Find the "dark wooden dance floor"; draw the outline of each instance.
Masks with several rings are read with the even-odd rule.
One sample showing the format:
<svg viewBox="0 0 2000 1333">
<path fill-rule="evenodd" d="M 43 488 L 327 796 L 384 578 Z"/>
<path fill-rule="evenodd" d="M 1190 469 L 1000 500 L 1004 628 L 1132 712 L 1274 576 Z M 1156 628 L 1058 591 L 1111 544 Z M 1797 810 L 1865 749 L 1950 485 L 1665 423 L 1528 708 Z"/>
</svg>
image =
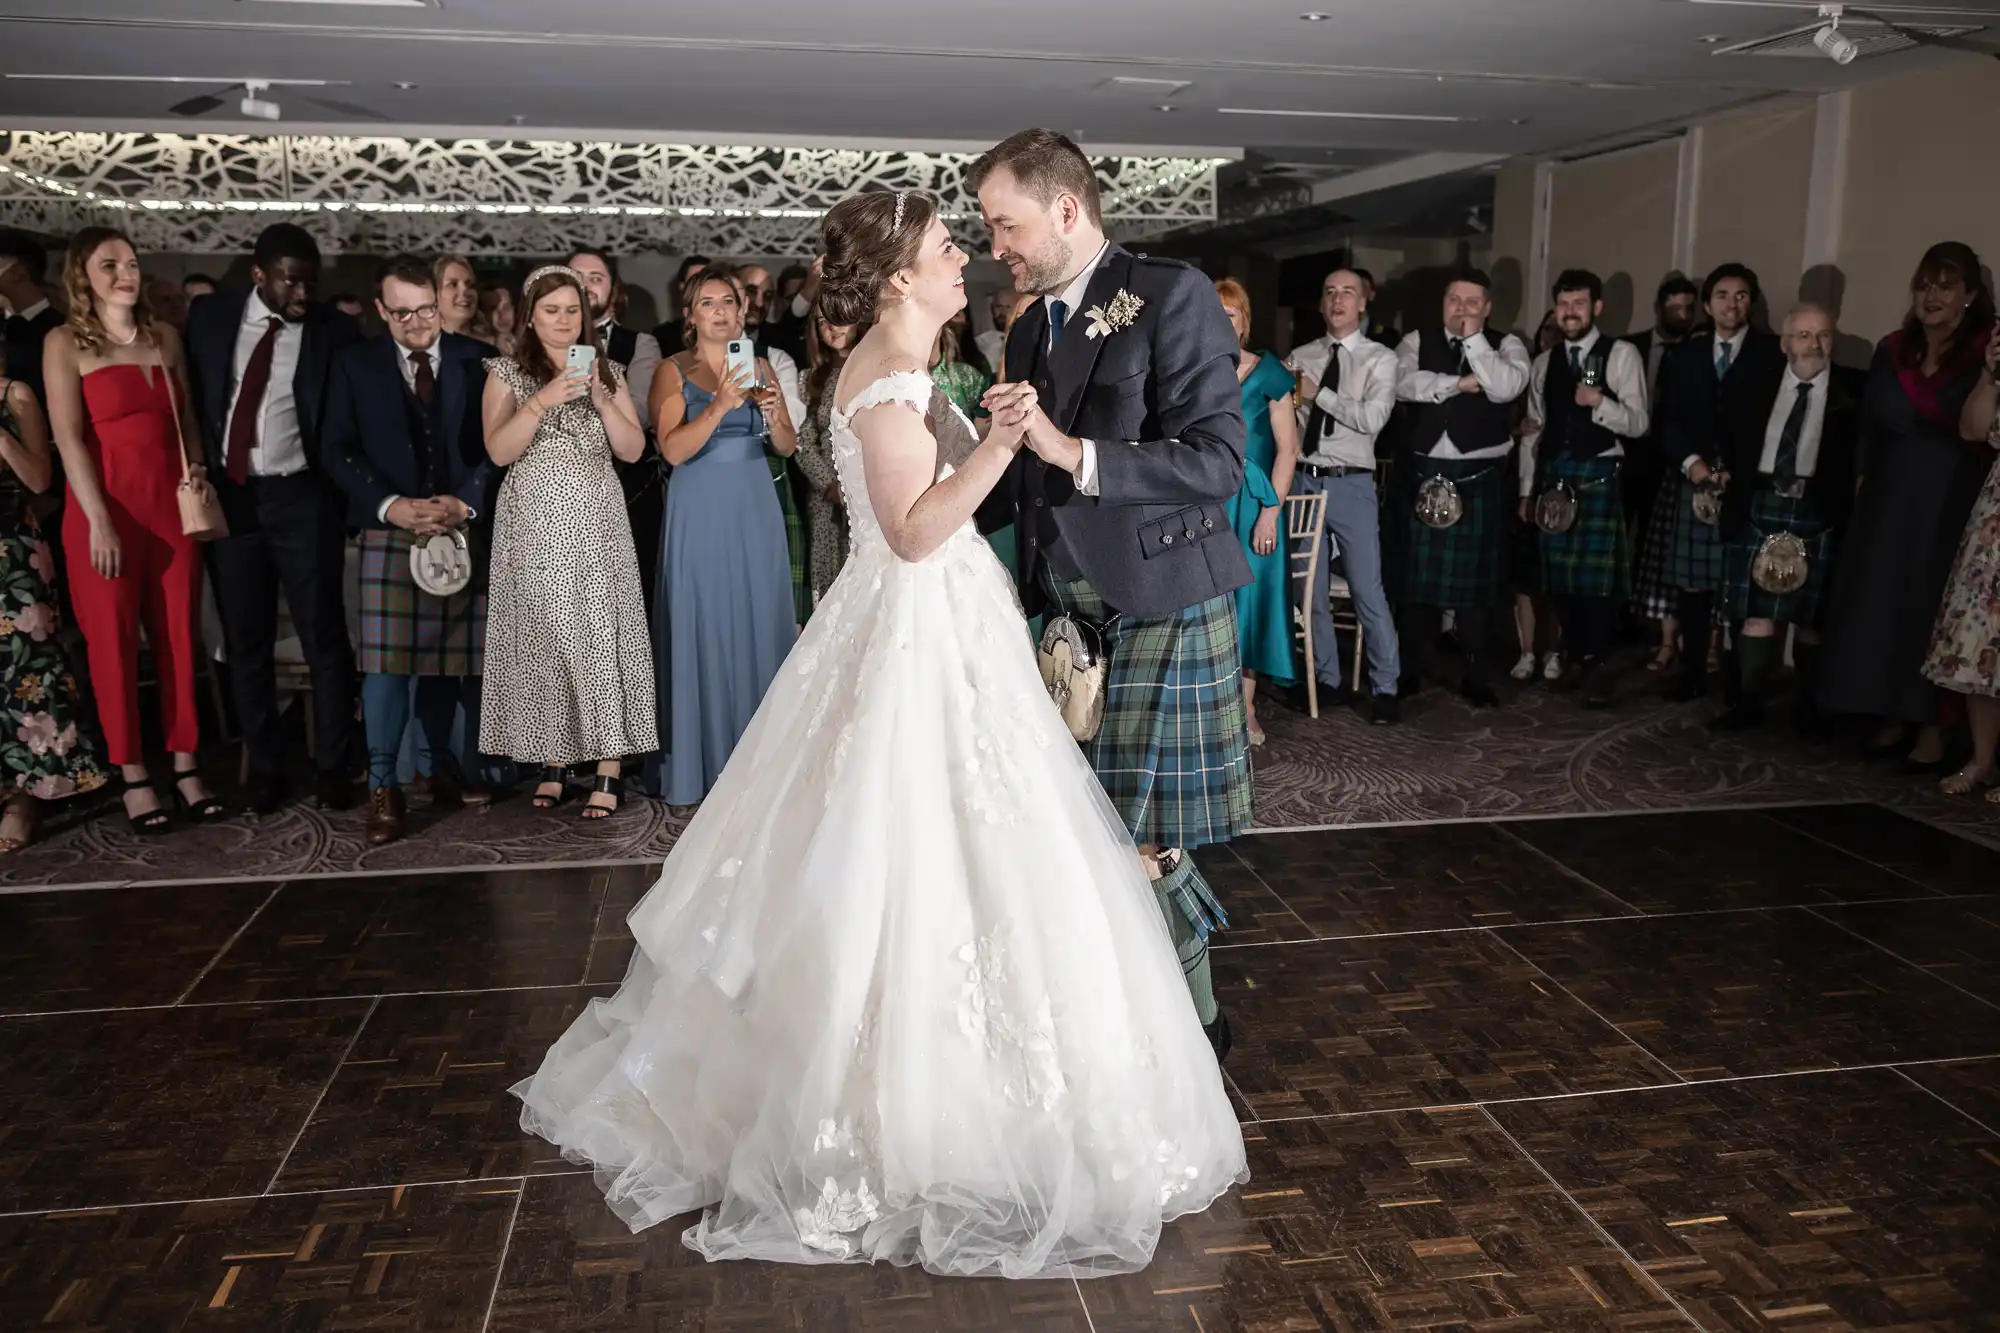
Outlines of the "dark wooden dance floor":
<svg viewBox="0 0 2000 1333">
<path fill-rule="evenodd" d="M 1215 969 L 1238 1041 L 1225 1070 L 1244 1121 L 1254 1179 L 1204 1215 L 1172 1225 L 1149 1272 L 1094 1282 L 945 1281 L 907 1270 L 701 1264 L 668 1224 L 635 1238 L 606 1212 L 590 1180 L 520 1133 L 507 1095 L 589 996 L 610 991 L 630 952 L 621 917 L 652 877 L 648 865 L 410 874 L 0 895 L 0 1330 L 91 1330 L 648 1331 L 1365 1331 L 2000 1329 L 2000 853 L 1873 805 L 1453 824 L 1259 835 L 1204 859 L 1236 922 Z"/>
</svg>

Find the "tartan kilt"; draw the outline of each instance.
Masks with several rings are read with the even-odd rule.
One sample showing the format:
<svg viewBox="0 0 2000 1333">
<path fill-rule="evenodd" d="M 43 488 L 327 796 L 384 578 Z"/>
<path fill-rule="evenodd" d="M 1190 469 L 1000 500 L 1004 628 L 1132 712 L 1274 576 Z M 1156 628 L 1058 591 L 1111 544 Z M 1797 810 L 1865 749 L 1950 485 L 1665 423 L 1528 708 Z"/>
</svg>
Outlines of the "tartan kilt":
<svg viewBox="0 0 2000 1333">
<path fill-rule="evenodd" d="M 1665 572 L 1669 580 L 1669 590 L 1684 589 L 1713 593 L 1722 586 L 1724 578 L 1724 543 L 1718 526 L 1702 523 L 1692 512 L 1695 485 L 1683 477 L 1678 479 L 1678 486 L 1672 504 L 1673 538 L 1671 555 Z"/>
<path fill-rule="evenodd" d="M 1043 583 L 1058 610 L 1102 628 L 1108 668 L 1104 717 L 1097 736 L 1083 747 L 1104 789 L 1137 843 L 1187 849 L 1232 839 L 1252 827 L 1252 790 L 1234 594 L 1227 594 L 1165 616 L 1146 618 L 1114 616 L 1088 581 L 1060 579 L 1044 569 Z"/>
<path fill-rule="evenodd" d="M 1614 457 L 1578 457 L 1562 453 L 1546 460 L 1540 466 L 1537 493 L 1565 480 L 1577 496 L 1579 514 L 1567 533 L 1540 532 L 1539 545 L 1546 590 L 1552 593 L 1592 597 L 1622 597 L 1628 584 L 1628 555 L 1623 502 L 1618 483 L 1621 459 Z"/>
<path fill-rule="evenodd" d="M 1673 554 L 1675 505 L 1685 479 L 1670 470 L 1663 478 L 1647 511 L 1647 527 L 1639 542 L 1635 572 L 1634 600 L 1641 614 L 1650 619 L 1661 620 L 1675 614 L 1677 588 L 1669 581 L 1668 566 Z"/>
<path fill-rule="evenodd" d="M 1766 619 L 1812 628 L 1818 625 L 1835 547 L 1834 534 L 1819 520 L 1817 508 L 1809 496 L 1785 497 L 1770 485 L 1761 485 L 1752 498 L 1749 522 L 1725 544 L 1725 578 L 1722 590 L 1731 620 Z M 1786 530 L 1805 540 L 1810 568 L 1803 587 L 1789 594 L 1773 594 L 1757 586 L 1751 576 L 1751 565 L 1765 537 Z"/>
<path fill-rule="evenodd" d="M 1479 609 L 1501 603 L 1509 586 L 1508 563 L 1515 512 L 1515 469 L 1511 458 L 1473 460 L 1420 457 L 1406 459 L 1401 524 L 1406 528 L 1402 598 L 1406 603 L 1449 609 Z M 1449 529 L 1436 529 L 1424 523 L 1415 514 L 1416 495 L 1423 482 L 1438 475 L 1456 483 L 1462 503 L 1462 518 Z"/>
<path fill-rule="evenodd" d="M 356 666 L 364 674 L 465 677 L 482 675 L 487 611 L 487 543 L 484 533 L 475 528 L 467 533 L 475 563 L 473 584 L 447 599 L 419 591 L 410 572 L 409 553 L 416 538 L 404 529 L 364 529 L 359 536 L 359 637 Z"/>
<path fill-rule="evenodd" d="M 790 459 L 782 455 L 766 454 L 784 522 L 789 558 L 796 622 L 803 625 L 810 618 L 813 604 L 809 573 L 809 544 L 804 517 L 795 489 Z"/>
</svg>

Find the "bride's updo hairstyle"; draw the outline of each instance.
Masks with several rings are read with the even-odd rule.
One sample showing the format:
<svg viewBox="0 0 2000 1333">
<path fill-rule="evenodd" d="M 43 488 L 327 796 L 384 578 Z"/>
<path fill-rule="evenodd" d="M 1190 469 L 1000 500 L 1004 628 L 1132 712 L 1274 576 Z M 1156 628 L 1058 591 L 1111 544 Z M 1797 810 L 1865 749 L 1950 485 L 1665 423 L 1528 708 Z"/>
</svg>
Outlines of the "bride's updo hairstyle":
<svg viewBox="0 0 2000 1333">
<path fill-rule="evenodd" d="M 822 226 L 823 255 L 819 307 L 828 322 L 840 325 L 870 325 L 875 322 L 892 275 L 917 263 L 924 238 L 939 212 L 935 199 L 925 193 L 877 191 L 859 194 L 840 201 L 825 216 Z"/>
</svg>

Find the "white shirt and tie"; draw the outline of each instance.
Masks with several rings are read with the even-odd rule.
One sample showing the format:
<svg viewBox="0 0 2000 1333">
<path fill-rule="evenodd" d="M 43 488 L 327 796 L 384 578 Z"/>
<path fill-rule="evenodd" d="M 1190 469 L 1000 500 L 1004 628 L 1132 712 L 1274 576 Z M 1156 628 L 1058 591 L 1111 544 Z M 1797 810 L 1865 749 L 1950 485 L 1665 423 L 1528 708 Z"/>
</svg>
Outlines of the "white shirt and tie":
<svg viewBox="0 0 2000 1333">
<path fill-rule="evenodd" d="M 1625 452 L 1621 440 L 1642 437 L 1648 429 L 1649 419 L 1644 361 L 1632 345 L 1622 341 L 1612 342 L 1605 368 L 1605 398 L 1591 410 L 1591 422 L 1611 432 L 1621 441 L 1600 452 L 1599 457 L 1621 457 Z M 1562 355 L 1574 365 L 1585 363 L 1603 335 L 1595 326 L 1581 339 L 1540 354 L 1533 363 L 1527 399 L 1527 426 L 1521 442 L 1519 494 L 1525 498 L 1534 495 L 1539 440 L 1545 425 L 1545 386 L 1551 356 Z"/>
<path fill-rule="evenodd" d="M 435 393 L 441 369 L 441 360 L 438 341 L 434 341 L 428 348 L 417 350 L 408 349 L 399 344 L 395 344 L 398 366 L 406 387 L 415 395 L 417 380 L 416 359 L 428 361 Z M 377 521 L 387 522 L 388 511 L 393 504 L 407 497 L 391 494 L 377 507 Z M 468 517 L 476 517 L 468 505 Z"/>
<path fill-rule="evenodd" d="M 1093 258 L 1061 293 L 1043 296 L 1049 331 L 1046 351 L 1052 356 L 1058 338 L 1078 314 L 1090 283 L 1103 263 L 1111 243 L 1106 239 Z M 1090 439 L 1080 439 L 1082 458 L 1075 471 L 1074 478 L 1077 492 L 1089 498 L 1099 495 L 1097 471 L 1097 443 Z"/>
<path fill-rule="evenodd" d="M 1792 370 L 1787 369 L 1767 423 L 1759 466 L 1759 474 L 1775 474 L 1785 426 L 1804 391 L 1807 405 L 1793 468 L 1797 477 L 1802 479 L 1814 476 L 1822 439 L 1831 369 L 1823 369 L 1813 380 L 1801 381 Z"/>
<path fill-rule="evenodd" d="M 1359 329 L 1337 340 L 1330 333 L 1296 348 L 1286 363 L 1293 373 L 1320 386 L 1311 401 L 1302 400 L 1295 405 L 1302 430 L 1310 423 L 1312 406 L 1318 406 L 1326 415 L 1319 440 L 1301 440 L 1301 459 L 1316 467 L 1342 467 L 1372 470 L 1375 464 L 1375 440 L 1393 413 L 1398 390 L 1398 352 L 1370 339 L 1364 329 Z M 1329 385 L 1328 367 L 1338 357 L 1337 381 Z"/>
<path fill-rule="evenodd" d="M 1532 374 L 1531 360 L 1522 340 L 1511 334 L 1504 335 L 1496 349 L 1483 330 L 1459 342 L 1468 369 L 1489 401 L 1499 404 L 1511 403 L 1526 390 Z M 1439 404 L 1462 393 L 1459 374 L 1420 370 L 1421 332 L 1407 334 L 1397 351 L 1396 396 L 1405 402 Z M 1463 452 L 1451 439 L 1448 429 L 1430 451 L 1430 457 L 1473 460 L 1502 457 L 1514 448 L 1513 441 Z"/>
<path fill-rule="evenodd" d="M 270 380 L 265 390 L 248 461 L 248 474 L 259 477 L 283 477 L 303 472 L 308 468 L 294 386 L 302 350 L 303 324 L 281 319 L 252 291 L 247 300 L 234 351 L 231 402 L 222 438 L 228 440 L 245 374 L 255 351 L 275 318 L 282 320 L 273 350 Z"/>
</svg>

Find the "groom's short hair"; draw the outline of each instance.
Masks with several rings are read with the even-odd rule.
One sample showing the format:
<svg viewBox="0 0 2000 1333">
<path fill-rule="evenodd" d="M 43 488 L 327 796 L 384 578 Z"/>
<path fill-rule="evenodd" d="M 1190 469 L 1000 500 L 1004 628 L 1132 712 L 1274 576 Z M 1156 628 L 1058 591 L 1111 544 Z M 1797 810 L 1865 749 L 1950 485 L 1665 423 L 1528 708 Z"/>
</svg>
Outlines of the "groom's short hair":
<svg viewBox="0 0 2000 1333">
<path fill-rule="evenodd" d="M 1101 209 L 1097 176 L 1088 158 L 1070 138 L 1056 131 L 1038 128 L 1020 131 L 993 147 L 976 160 L 966 175 L 966 186 L 974 195 L 996 169 L 1005 169 L 1025 191 L 1046 207 L 1060 194 L 1066 192 L 1078 199 L 1092 224 L 1101 226 Z"/>
</svg>

